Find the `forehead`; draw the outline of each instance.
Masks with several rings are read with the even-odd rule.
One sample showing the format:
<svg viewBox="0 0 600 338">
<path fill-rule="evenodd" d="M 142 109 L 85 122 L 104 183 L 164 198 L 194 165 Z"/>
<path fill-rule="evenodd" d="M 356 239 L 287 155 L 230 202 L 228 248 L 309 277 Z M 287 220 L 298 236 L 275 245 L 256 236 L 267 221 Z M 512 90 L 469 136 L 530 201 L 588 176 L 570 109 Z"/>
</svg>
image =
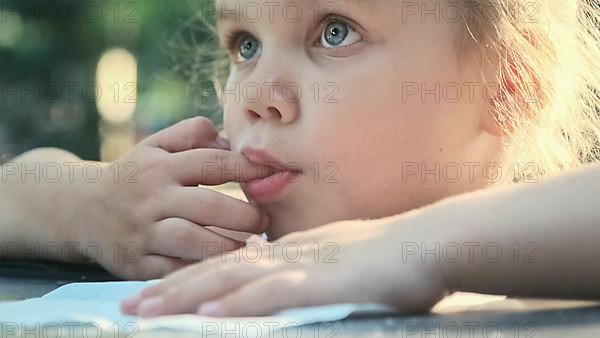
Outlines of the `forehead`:
<svg viewBox="0 0 600 338">
<path fill-rule="evenodd" d="M 217 23 L 238 18 L 244 15 L 244 12 L 251 6 L 253 11 L 258 7 L 262 8 L 268 12 L 264 13 L 267 14 L 274 9 L 289 8 L 287 7 L 306 8 L 312 12 L 311 17 L 315 13 L 329 11 L 334 12 L 338 9 L 348 8 L 351 9 L 368 9 L 376 7 L 380 0 L 257 0 L 214 0 L 215 7 L 215 16 Z"/>
<path fill-rule="evenodd" d="M 234 6 L 235 2 L 242 6 L 249 3 L 256 4 L 269 4 L 272 6 L 276 4 L 283 5 L 290 3 L 295 3 L 299 5 L 309 5 L 313 4 L 318 3 L 322 5 L 327 4 L 343 4 L 354 3 L 360 5 L 373 5 L 381 0 L 263 0 L 256 1 L 258 0 L 213 0 L 218 5 L 226 3 Z"/>
</svg>

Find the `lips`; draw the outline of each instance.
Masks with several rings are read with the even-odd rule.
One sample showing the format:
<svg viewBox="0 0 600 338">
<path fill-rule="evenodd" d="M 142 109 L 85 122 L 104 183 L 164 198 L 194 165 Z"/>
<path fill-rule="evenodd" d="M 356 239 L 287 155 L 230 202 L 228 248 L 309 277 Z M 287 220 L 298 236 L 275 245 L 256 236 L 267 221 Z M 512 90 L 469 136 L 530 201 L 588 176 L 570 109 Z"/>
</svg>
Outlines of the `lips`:
<svg viewBox="0 0 600 338">
<path fill-rule="evenodd" d="M 242 150 L 242 154 L 251 162 L 269 168 L 273 172 L 267 177 L 248 182 L 242 184 L 242 188 L 254 202 L 261 204 L 271 203 L 283 198 L 291 185 L 296 182 L 301 174 L 300 168 L 297 164 L 291 163 L 283 163 L 264 151 L 247 147 Z"/>
</svg>

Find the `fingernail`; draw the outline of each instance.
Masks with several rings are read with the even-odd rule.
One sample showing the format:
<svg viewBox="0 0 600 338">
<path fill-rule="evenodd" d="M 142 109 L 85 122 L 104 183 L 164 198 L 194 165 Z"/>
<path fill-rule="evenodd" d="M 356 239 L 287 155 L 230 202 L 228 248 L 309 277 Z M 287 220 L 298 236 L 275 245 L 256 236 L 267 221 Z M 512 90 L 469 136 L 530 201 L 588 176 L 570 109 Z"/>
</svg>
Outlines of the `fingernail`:
<svg viewBox="0 0 600 338">
<path fill-rule="evenodd" d="M 199 315 L 216 317 L 220 317 L 224 315 L 224 310 L 222 306 L 219 302 L 208 302 L 201 305 L 200 306 L 198 310 Z"/>
<path fill-rule="evenodd" d="M 254 234 L 247 238 L 246 241 L 246 245 L 250 244 L 248 243 L 262 244 L 263 241 L 262 240 L 260 236 Z"/>
<path fill-rule="evenodd" d="M 230 146 L 230 142 L 226 139 L 222 137 L 218 136 L 216 140 L 216 143 L 223 148 L 230 150 L 231 144 Z"/>
<path fill-rule="evenodd" d="M 138 315 L 143 317 L 154 316 L 160 315 L 162 313 L 164 304 L 164 299 L 161 297 L 153 297 L 148 299 L 141 302 L 138 307 Z"/>
</svg>

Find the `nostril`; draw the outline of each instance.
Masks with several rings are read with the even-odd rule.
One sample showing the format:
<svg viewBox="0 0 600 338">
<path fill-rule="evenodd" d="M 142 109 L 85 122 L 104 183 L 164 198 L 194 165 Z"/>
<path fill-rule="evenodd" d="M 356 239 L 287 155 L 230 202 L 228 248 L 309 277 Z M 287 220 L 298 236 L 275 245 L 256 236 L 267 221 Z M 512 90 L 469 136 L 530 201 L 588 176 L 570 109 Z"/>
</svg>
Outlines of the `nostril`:
<svg viewBox="0 0 600 338">
<path fill-rule="evenodd" d="M 283 115 L 277 108 L 273 107 L 269 107 L 265 110 L 261 111 L 256 111 L 249 109 L 247 111 L 248 118 L 252 121 L 256 121 L 262 119 L 268 119 L 281 120 L 283 119 Z"/>
<path fill-rule="evenodd" d="M 276 118 L 281 119 L 282 116 L 280 112 L 277 108 L 273 107 L 269 107 L 268 110 L 271 116 L 272 117 Z"/>
<path fill-rule="evenodd" d="M 259 114 L 252 110 L 248 110 L 248 115 L 250 119 L 254 121 L 255 120 L 259 119 L 261 116 Z"/>
</svg>

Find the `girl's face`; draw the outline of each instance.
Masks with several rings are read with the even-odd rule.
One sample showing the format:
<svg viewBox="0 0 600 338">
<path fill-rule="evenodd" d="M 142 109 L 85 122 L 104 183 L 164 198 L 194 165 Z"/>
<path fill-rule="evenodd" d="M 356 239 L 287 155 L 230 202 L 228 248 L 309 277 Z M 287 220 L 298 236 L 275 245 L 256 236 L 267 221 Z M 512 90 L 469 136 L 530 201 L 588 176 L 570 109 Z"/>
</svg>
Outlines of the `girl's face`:
<svg viewBox="0 0 600 338">
<path fill-rule="evenodd" d="M 277 160 L 300 174 L 285 171 L 256 184 L 242 185 L 246 195 L 270 213 L 272 222 L 269 234 L 274 239 L 288 233 L 339 220 L 384 217 L 422 206 L 444 197 L 484 186 L 495 174 L 489 163 L 499 159 L 502 147 L 501 138 L 495 133 L 482 78 L 482 65 L 474 58 L 467 60 L 460 52 L 465 23 L 445 19 L 444 13 L 426 14 L 414 9 L 406 1 L 370 0 L 279 0 L 276 5 L 270 0 L 222 0 L 216 3 L 222 14 L 217 24 L 222 41 L 234 34 L 230 55 L 234 61 L 224 94 L 225 129 L 234 151 L 244 152 L 250 160 L 258 162 Z M 446 6 L 433 0 L 427 2 L 427 9 Z"/>
</svg>

